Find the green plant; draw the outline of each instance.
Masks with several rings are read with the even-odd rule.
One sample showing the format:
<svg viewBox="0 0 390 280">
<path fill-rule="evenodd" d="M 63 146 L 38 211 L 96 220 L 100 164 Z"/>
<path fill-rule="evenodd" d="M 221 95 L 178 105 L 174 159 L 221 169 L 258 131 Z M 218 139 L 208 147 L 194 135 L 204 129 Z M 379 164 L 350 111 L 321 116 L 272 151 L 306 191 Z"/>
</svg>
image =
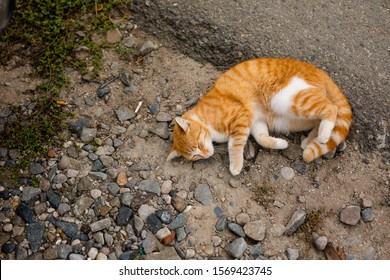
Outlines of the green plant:
<svg viewBox="0 0 390 280">
<path fill-rule="evenodd" d="M 16 167 L 7 167 L 7 174 L 15 174 L 29 165 L 29 159 L 45 154 L 49 146 L 55 145 L 61 131 L 67 128 L 64 121 L 69 114 L 64 112 L 57 102 L 59 98 L 59 91 L 68 81 L 64 72 L 67 67 L 74 67 L 83 74 L 87 73 L 89 68 L 93 67 L 92 75 L 97 75 L 102 66 L 102 57 L 101 48 L 106 46 L 92 41 L 93 34 L 104 34 L 108 30 L 117 27 L 110 19 L 111 12 L 121 13 L 118 8 L 127 3 L 127 1 L 119 0 L 59 0 L 55 1 L 35 0 L 26 0 L 17 2 L 17 7 L 12 20 L 0 38 L 2 48 L 0 52 L 0 64 L 7 64 L 13 57 L 17 56 L 21 59 L 14 60 L 17 66 L 23 65 L 26 61 L 35 67 L 37 75 L 43 78 L 44 82 L 33 91 L 31 102 L 35 104 L 35 108 L 29 112 L 24 108 L 14 107 L 12 117 L 5 125 L 0 135 L 1 147 L 19 150 L 21 156 Z M 77 51 L 80 47 L 88 51 L 88 59 L 84 59 L 77 56 Z M 4 174 L 2 166 L 0 172 Z"/>
</svg>

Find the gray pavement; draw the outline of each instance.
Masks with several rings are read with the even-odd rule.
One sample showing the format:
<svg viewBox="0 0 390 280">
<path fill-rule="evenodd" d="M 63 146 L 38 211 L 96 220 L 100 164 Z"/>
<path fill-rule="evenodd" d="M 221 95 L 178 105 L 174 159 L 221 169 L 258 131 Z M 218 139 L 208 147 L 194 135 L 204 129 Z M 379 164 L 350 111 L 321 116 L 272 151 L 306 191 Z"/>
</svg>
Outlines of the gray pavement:
<svg viewBox="0 0 390 280">
<path fill-rule="evenodd" d="M 290 1 L 286 0 L 202 0 L 198 1 L 186 0 L 170 1 L 172 0 L 144 1 L 132 1 L 136 19 L 143 28 L 163 39 L 169 45 L 176 48 L 199 61 L 211 63 L 219 69 L 224 70 L 244 59 L 256 57 L 290 57 L 310 62 L 326 70 L 337 82 L 349 99 L 354 110 L 354 123 L 350 137 L 356 148 L 368 152 L 376 151 L 388 157 L 390 153 L 389 128 L 390 116 L 389 111 L 390 99 L 389 95 L 390 49 L 390 2 L 386 0 L 369 1 L 363 0 L 343 0 L 339 1 L 317 0 Z"/>
</svg>

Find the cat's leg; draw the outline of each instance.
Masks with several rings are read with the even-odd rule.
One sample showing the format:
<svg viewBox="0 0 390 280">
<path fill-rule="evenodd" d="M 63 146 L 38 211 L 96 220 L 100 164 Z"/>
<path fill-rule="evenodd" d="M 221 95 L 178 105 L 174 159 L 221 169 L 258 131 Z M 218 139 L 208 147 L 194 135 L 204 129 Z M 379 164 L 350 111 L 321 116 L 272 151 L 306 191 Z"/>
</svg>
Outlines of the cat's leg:
<svg viewBox="0 0 390 280">
<path fill-rule="evenodd" d="M 244 162 L 243 154 L 246 143 L 249 136 L 249 129 L 236 129 L 238 130 L 232 132 L 229 138 L 228 144 L 229 156 L 229 167 L 231 174 L 235 176 L 239 174 L 241 171 L 243 167 L 243 160 Z"/>
<path fill-rule="evenodd" d="M 308 144 L 318 136 L 319 126 L 315 126 L 310 132 L 307 137 L 302 140 L 301 144 L 301 148 L 304 150 Z"/>
<path fill-rule="evenodd" d="M 268 127 L 266 123 L 261 121 L 257 121 L 252 125 L 251 132 L 252 135 L 258 143 L 263 147 L 271 149 L 285 149 L 288 147 L 288 143 L 286 140 L 279 138 L 269 136 L 269 132 Z"/>
<path fill-rule="evenodd" d="M 321 90 L 316 88 L 301 91 L 295 98 L 295 104 L 291 110 L 298 113 L 297 114 L 309 119 L 319 119 L 320 121 L 317 138 L 320 143 L 325 144 L 329 141 L 330 138 L 337 119 L 338 107 L 329 100 L 326 96 Z"/>
</svg>

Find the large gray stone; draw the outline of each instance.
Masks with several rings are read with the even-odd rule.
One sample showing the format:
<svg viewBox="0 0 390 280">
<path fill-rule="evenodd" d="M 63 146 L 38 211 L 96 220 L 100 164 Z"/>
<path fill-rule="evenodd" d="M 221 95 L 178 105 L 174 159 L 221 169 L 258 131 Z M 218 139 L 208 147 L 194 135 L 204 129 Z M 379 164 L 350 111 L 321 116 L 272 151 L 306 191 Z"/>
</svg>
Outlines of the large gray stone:
<svg viewBox="0 0 390 280">
<path fill-rule="evenodd" d="M 196 200 L 204 205 L 206 205 L 212 202 L 213 199 L 210 188 L 208 185 L 204 184 L 199 184 L 196 188 L 194 194 L 194 196 L 195 200 Z"/>
<path fill-rule="evenodd" d="M 145 180 L 141 181 L 138 187 L 140 190 L 152 193 L 154 193 L 159 196 L 160 196 L 161 192 L 159 184 L 156 181 L 152 180 Z"/>
<path fill-rule="evenodd" d="M 303 210 L 299 210 L 295 211 L 290 220 L 286 226 L 286 228 L 284 234 L 288 235 L 292 235 L 304 222 L 306 217 L 306 212 Z"/>
<path fill-rule="evenodd" d="M 243 255 L 248 246 L 243 237 L 241 237 L 234 240 L 229 244 L 227 245 L 225 249 L 227 253 L 231 256 L 235 258 L 241 258 Z"/>
</svg>

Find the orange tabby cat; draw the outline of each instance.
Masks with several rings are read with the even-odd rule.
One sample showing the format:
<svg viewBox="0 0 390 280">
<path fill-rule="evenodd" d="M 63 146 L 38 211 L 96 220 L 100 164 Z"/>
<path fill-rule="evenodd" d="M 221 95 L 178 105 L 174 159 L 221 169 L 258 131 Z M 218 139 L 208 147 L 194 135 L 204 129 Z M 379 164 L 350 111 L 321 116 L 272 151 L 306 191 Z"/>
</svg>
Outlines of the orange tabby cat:
<svg viewBox="0 0 390 280">
<path fill-rule="evenodd" d="M 238 175 L 243 167 L 243 153 L 244 147 L 250 134 L 263 147 L 273 149 L 284 149 L 288 147 L 288 143 L 283 139 L 270 136 L 269 131 L 286 133 L 290 132 L 312 130 L 302 142 L 303 158 L 307 163 L 327 153 L 335 150 L 348 134 L 352 119 L 352 112 L 349 103 L 339 88 L 325 72 L 310 64 L 290 59 L 262 58 L 245 61 L 230 69 L 219 78 L 208 93 L 201 98 L 197 105 L 182 116 L 175 119 L 173 146 L 167 160 L 182 156 L 192 161 L 208 158 L 214 154 L 213 142 L 228 142 L 230 169 L 231 175 Z"/>
</svg>

